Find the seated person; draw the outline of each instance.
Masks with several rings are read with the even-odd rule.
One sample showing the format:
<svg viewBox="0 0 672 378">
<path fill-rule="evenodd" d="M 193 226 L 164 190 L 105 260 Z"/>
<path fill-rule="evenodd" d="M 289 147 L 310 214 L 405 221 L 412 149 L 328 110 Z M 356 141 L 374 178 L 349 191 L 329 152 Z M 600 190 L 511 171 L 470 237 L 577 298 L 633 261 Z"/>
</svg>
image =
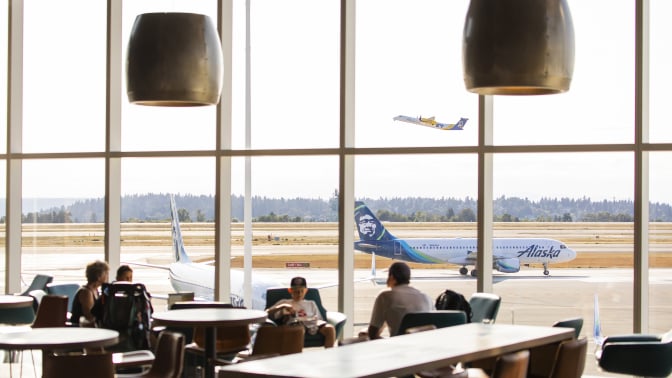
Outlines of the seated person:
<svg viewBox="0 0 672 378">
<path fill-rule="evenodd" d="M 307 284 L 305 278 L 301 277 L 295 277 L 291 279 L 290 290 L 292 297 L 291 299 L 282 299 L 266 310 L 270 319 L 280 324 L 291 324 L 295 322 L 301 322 L 306 328 L 306 332 L 312 334 L 319 332 L 325 339 L 325 348 L 333 347 L 335 340 L 335 329 L 333 325 L 329 324 L 323 319 L 319 310 L 315 302 L 311 300 L 305 300 L 304 298 L 307 292 Z"/>
<path fill-rule="evenodd" d="M 133 271 L 131 267 L 127 265 L 122 265 L 117 269 L 116 278 L 115 282 L 116 281 L 133 282 Z"/>
<path fill-rule="evenodd" d="M 72 305 L 72 310 L 71 323 L 76 326 L 94 326 L 96 319 L 94 307 L 99 297 L 99 289 L 103 283 L 108 282 L 109 270 L 109 266 L 106 262 L 100 261 L 96 261 L 87 265 L 85 274 L 88 282 L 76 292 Z"/>
<path fill-rule="evenodd" d="M 434 304 L 432 299 L 426 294 L 413 287 L 409 286 L 411 274 L 410 267 L 406 264 L 402 262 L 395 262 L 390 267 L 388 272 L 387 285 L 390 289 L 380 292 L 375 301 L 368 329 L 368 332 L 360 334 L 360 338 L 368 336 L 371 339 L 381 338 L 381 332 L 385 323 L 389 330 L 390 336 L 396 336 L 398 332 L 401 321 L 405 314 L 411 312 L 425 312 L 434 310 Z"/>
</svg>

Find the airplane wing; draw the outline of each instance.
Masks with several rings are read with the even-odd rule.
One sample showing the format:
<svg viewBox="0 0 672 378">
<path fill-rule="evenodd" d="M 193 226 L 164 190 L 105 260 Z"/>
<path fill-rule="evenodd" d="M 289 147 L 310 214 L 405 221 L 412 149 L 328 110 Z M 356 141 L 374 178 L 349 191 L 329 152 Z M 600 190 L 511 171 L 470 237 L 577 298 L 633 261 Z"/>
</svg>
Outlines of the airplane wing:
<svg viewBox="0 0 672 378">
<path fill-rule="evenodd" d="M 122 262 L 122 264 L 133 265 L 139 266 L 152 268 L 166 270 L 170 270 L 169 266 L 163 265 L 152 264 L 135 262 Z"/>
</svg>

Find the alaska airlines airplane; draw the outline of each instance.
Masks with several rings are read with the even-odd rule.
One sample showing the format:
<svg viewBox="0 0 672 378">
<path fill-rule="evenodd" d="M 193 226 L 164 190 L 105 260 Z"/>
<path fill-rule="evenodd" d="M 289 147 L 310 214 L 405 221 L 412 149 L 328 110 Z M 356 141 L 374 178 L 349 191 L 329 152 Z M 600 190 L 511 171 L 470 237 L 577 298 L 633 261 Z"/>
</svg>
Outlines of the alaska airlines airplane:
<svg viewBox="0 0 672 378">
<path fill-rule="evenodd" d="M 475 266 L 477 253 L 477 239 L 471 238 L 399 239 L 390 233 L 363 202 L 357 201 L 355 205 L 355 222 L 357 226 L 360 240 L 354 243 L 354 248 L 360 251 L 393 259 L 417 263 L 435 264 L 440 263 L 448 263 L 462 266 L 459 270 L 460 274 L 464 275 L 468 273 L 467 265 Z M 549 274 L 548 263 L 559 263 L 573 260 L 576 256 L 576 252 L 560 241 L 544 238 L 493 238 L 493 269 L 505 273 L 514 273 L 519 271 L 521 265 L 542 264 L 544 269 L 544 276 Z M 475 277 L 478 272 L 474 268 L 470 274 Z"/>
<path fill-rule="evenodd" d="M 214 300 L 214 284 L 215 270 L 213 265 L 192 262 L 186 253 L 180 227 L 178 215 L 173 196 L 170 196 L 173 250 L 174 262 L 167 266 L 162 266 L 138 263 L 131 264 L 168 270 L 171 284 L 176 291 L 194 292 L 195 297 L 210 300 Z M 268 288 L 285 286 L 277 282 L 267 279 L 259 273 L 255 273 L 252 278 L 252 304 L 248 307 L 244 302 L 244 272 L 236 269 L 231 269 L 229 274 L 230 282 L 230 303 L 236 306 L 245 306 L 249 308 L 264 310 L 266 303 L 266 292 Z"/>
<path fill-rule="evenodd" d="M 424 118 L 423 116 L 418 117 L 412 117 L 400 115 L 393 118 L 393 120 L 411 123 L 428 127 L 441 130 L 462 130 L 468 120 L 467 118 L 461 118 L 457 123 L 453 124 L 442 123 L 435 121 L 435 117 Z"/>
</svg>

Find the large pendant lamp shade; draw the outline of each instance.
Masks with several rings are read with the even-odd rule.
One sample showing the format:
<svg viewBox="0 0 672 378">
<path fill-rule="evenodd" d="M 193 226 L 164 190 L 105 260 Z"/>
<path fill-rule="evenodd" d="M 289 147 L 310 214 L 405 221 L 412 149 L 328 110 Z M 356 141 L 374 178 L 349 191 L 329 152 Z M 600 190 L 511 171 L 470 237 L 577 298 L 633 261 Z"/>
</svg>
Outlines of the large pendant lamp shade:
<svg viewBox="0 0 672 378">
<path fill-rule="evenodd" d="M 569 90 L 574 66 L 574 31 L 570 12 L 566 0 L 471 0 L 464 24 L 463 43 L 463 67 L 465 84 L 468 91 L 484 95 L 533 95 L 563 93 Z"/>
<path fill-rule="evenodd" d="M 141 105 L 181 107 L 192 106 L 214 105 L 219 102 L 223 81 L 223 59 L 221 45 L 215 26 L 209 17 L 201 14 L 183 13 L 147 13 L 136 16 L 127 49 L 126 67 L 127 81 L 127 94 L 130 102 Z"/>
</svg>

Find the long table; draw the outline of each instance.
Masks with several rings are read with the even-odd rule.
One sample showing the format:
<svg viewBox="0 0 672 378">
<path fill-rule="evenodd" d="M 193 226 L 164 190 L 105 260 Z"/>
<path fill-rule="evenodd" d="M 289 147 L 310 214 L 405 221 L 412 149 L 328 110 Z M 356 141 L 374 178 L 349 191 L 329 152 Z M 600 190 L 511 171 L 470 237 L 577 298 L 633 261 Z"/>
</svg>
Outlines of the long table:
<svg viewBox="0 0 672 378">
<path fill-rule="evenodd" d="M 472 323 L 429 331 L 358 343 L 334 348 L 257 360 L 229 366 L 220 369 L 219 377 L 311 377 L 316 378 L 359 377 L 386 377 L 412 374 L 419 371 L 439 368 L 460 362 L 468 362 L 498 356 L 507 353 L 559 342 L 573 338 L 575 332 L 570 328 Z"/>
</svg>

